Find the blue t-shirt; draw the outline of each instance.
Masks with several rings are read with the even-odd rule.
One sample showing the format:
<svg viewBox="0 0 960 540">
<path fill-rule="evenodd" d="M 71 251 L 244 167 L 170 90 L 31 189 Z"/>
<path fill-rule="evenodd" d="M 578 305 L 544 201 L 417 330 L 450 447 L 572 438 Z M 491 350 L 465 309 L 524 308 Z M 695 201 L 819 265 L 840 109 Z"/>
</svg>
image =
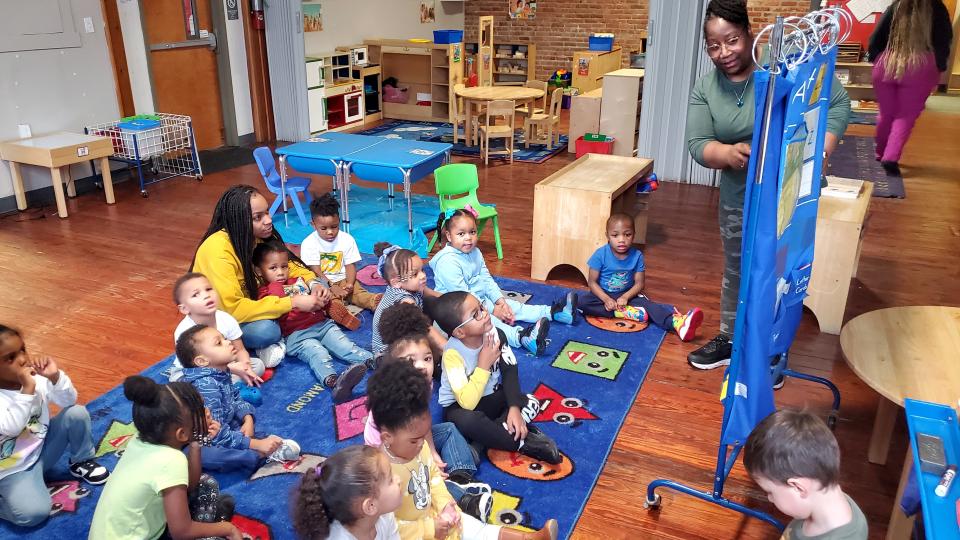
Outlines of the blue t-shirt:
<svg viewBox="0 0 960 540">
<path fill-rule="evenodd" d="M 645 271 L 644 260 L 641 251 L 633 247 L 629 249 L 625 258 L 621 260 L 614 253 L 610 245 L 606 244 L 595 251 L 588 261 L 588 266 L 599 272 L 598 283 L 603 290 L 609 293 L 617 293 L 626 291 L 635 285 L 634 276 L 636 272 L 641 272 Z"/>
</svg>

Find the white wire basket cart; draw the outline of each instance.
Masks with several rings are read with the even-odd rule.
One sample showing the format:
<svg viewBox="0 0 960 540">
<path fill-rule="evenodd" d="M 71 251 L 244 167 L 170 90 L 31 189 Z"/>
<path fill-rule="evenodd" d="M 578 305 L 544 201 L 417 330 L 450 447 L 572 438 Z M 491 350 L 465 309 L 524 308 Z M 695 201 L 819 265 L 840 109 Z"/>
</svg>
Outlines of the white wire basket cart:
<svg viewBox="0 0 960 540">
<path fill-rule="evenodd" d="M 192 122 L 190 116 L 162 113 L 157 113 L 152 115 L 144 115 L 116 121 L 86 126 L 85 132 L 91 135 L 109 137 L 113 142 L 114 154 L 108 159 L 125 163 L 132 168 L 136 166 L 142 197 L 148 197 L 146 186 L 160 181 L 179 176 L 190 176 L 202 181 L 203 174 L 192 127 Z M 145 180 L 145 168 L 148 168 L 148 176 Z"/>
</svg>

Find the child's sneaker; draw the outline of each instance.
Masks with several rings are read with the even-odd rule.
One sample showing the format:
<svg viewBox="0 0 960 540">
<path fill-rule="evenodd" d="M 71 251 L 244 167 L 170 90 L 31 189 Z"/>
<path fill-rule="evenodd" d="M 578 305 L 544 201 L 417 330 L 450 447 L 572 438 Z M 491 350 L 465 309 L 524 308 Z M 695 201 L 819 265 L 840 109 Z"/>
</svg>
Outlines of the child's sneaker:
<svg viewBox="0 0 960 540">
<path fill-rule="evenodd" d="M 263 402 L 262 394 L 257 387 L 247 385 L 241 382 L 234 383 L 234 385 L 239 391 L 240 398 L 258 408 Z"/>
<path fill-rule="evenodd" d="M 562 457 L 556 443 L 547 435 L 541 431 L 534 425 L 528 425 L 528 432 L 517 451 L 519 453 L 547 463 L 556 465 L 561 463 Z"/>
<path fill-rule="evenodd" d="M 358 383 L 362 380 L 368 369 L 365 363 L 358 363 L 351 366 L 339 375 L 332 375 L 326 378 L 325 385 L 331 390 L 333 402 L 337 404 L 347 401 L 352 397 L 353 390 Z"/>
<path fill-rule="evenodd" d="M 531 353 L 537 356 L 542 355 L 546 345 L 546 340 L 549 329 L 550 321 L 545 316 L 521 332 L 520 337 L 520 344 Z"/>
<path fill-rule="evenodd" d="M 578 298 L 575 292 L 568 292 L 562 301 L 555 302 L 551 307 L 551 311 L 552 319 L 563 324 L 573 324 L 576 318 Z"/>
<path fill-rule="evenodd" d="M 486 523 L 493 509 L 493 498 L 490 492 L 485 492 L 477 494 L 467 493 L 462 496 L 458 504 L 463 512 L 477 519 L 482 523 Z"/>
<path fill-rule="evenodd" d="M 286 355 L 285 343 L 281 341 L 263 348 L 256 350 L 256 355 L 264 364 L 268 368 L 273 368 L 280 364 Z"/>
<path fill-rule="evenodd" d="M 676 310 L 673 317 L 673 326 L 679 337 L 683 341 L 691 341 L 696 335 L 697 330 L 703 321 L 703 312 L 697 307 L 690 309 L 686 314 L 682 315 Z"/>
<path fill-rule="evenodd" d="M 87 483 L 94 485 L 99 485 L 106 482 L 110 474 L 106 468 L 93 459 L 90 459 L 75 463 L 69 465 L 69 470 L 72 476 L 79 478 Z"/>
<path fill-rule="evenodd" d="M 339 300 L 334 300 L 329 303 L 327 312 L 330 318 L 338 324 L 350 330 L 356 330 L 361 326 L 361 321 L 349 311 L 347 307 Z"/>
<path fill-rule="evenodd" d="M 622 310 L 618 309 L 614 311 L 614 317 L 616 318 L 627 319 L 642 322 L 647 322 L 648 318 L 648 315 L 644 307 L 640 307 L 627 305 Z"/>
<path fill-rule="evenodd" d="M 297 442 L 291 439 L 283 439 L 282 443 L 267 459 L 268 462 L 281 462 L 279 463 L 298 460 L 300 457 L 301 448 Z"/>
</svg>

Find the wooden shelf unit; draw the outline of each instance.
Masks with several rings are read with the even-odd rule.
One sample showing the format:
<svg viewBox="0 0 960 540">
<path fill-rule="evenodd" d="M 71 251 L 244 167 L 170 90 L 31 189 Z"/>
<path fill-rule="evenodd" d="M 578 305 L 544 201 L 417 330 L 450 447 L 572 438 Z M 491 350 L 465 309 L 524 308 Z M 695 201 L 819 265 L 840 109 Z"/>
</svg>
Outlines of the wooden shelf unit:
<svg viewBox="0 0 960 540">
<path fill-rule="evenodd" d="M 363 84 L 364 120 L 364 125 L 378 121 L 382 119 L 382 97 L 381 66 L 374 64 L 368 64 L 361 66 L 354 66 L 352 72 L 353 78 L 359 80 Z"/>
<path fill-rule="evenodd" d="M 391 77 L 397 79 L 399 87 L 408 89 L 406 103 L 382 102 L 382 117 L 414 121 L 450 122 L 449 97 L 452 86 L 463 81 L 463 43 L 447 44 L 419 43 L 402 40 L 372 39 L 363 41 L 368 47 L 370 62 L 381 65 L 381 81 Z M 417 104 L 417 93 L 431 95 L 430 106 Z"/>
<path fill-rule="evenodd" d="M 527 80 L 536 80 L 536 45 L 531 43 L 495 43 L 493 60 L 494 64 L 493 74 L 494 86 L 524 86 Z M 464 43 L 466 55 L 474 58 L 475 65 L 478 43 Z"/>
<path fill-rule="evenodd" d="M 622 50 L 620 46 L 614 46 L 612 51 L 607 52 L 601 51 L 578 51 L 574 53 L 572 65 L 572 80 L 571 85 L 579 90 L 581 95 L 602 86 L 602 78 L 606 73 L 620 69 L 622 62 Z M 582 70 L 580 64 L 584 65 Z"/>
<path fill-rule="evenodd" d="M 599 128 L 601 133 L 615 138 L 612 154 L 630 157 L 636 155 L 639 130 L 644 74 L 644 69 L 625 68 L 606 73 L 603 78 Z"/>
<path fill-rule="evenodd" d="M 873 64 L 869 62 L 841 62 L 837 61 L 835 67 L 835 73 L 839 79 L 845 71 L 847 75 L 847 81 L 843 85 L 847 91 L 852 102 L 858 102 L 862 100 L 866 100 L 876 104 L 876 95 L 872 83 L 872 76 Z M 851 103 L 852 110 L 856 112 L 869 113 L 877 113 L 879 109 L 874 106 L 865 108 L 857 106 Z"/>
</svg>

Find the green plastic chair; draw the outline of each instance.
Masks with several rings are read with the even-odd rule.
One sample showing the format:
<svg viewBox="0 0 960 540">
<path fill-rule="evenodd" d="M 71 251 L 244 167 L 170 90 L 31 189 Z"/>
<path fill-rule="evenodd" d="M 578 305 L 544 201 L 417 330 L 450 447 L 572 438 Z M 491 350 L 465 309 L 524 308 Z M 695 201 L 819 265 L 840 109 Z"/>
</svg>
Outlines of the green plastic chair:
<svg viewBox="0 0 960 540">
<path fill-rule="evenodd" d="M 468 205 L 478 212 L 478 236 L 482 231 L 489 219 L 493 222 L 496 249 L 498 259 L 503 259 L 503 255 L 499 229 L 497 209 L 492 205 L 482 205 L 477 198 L 477 190 L 479 186 L 478 174 L 476 165 L 467 163 L 458 163 L 441 166 L 434 171 L 436 191 L 438 196 L 441 215 L 449 209 L 461 209 Z M 428 253 L 432 250 L 440 236 L 440 230 L 436 229 L 428 247 Z"/>
</svg>

